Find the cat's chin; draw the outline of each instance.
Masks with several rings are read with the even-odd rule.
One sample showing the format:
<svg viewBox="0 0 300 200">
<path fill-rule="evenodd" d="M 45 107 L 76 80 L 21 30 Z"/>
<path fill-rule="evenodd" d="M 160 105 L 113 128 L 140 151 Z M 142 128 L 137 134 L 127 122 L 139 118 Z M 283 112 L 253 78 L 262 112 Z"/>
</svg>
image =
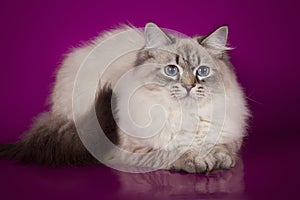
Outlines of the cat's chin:
<svg viewBox="0 0 300 200">
<path fill-rule="evenodd" d="M 202 97 L 197 97 L 187 94 L 188 95 L 177 97 L 174 98 L 178 100 L 181 101 L 200 101 L 204 98 Z"/>
</svg>

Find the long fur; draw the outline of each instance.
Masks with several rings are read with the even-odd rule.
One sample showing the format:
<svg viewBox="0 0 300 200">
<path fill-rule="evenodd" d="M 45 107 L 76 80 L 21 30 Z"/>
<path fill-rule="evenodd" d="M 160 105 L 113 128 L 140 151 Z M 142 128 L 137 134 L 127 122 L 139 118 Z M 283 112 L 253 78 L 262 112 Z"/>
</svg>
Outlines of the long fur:
<svg viewBox="0 0 300 200">
<path fill-rule="evenodd" d="M 146 163 L 148 167 L 156 166 L 170 155 L 169 153 L 189 144 L 195 134 L 197 135 L 188 152 L 182 155 L 178 161 L 159 167 L 165 169 L 183 170 L 191 173 L 207 171 L 217 168 L 229 168 L 234 166 L 236 158 L 246 132 L 247 120 L 249 113 L 243 92 L 238 82 L 226 51 L 230 49 L 226 46 L 227 36 L 227 27 L 221 27 L 207 37 L 187 38 L 178 38 L 174 36 L 168 36 L 152 23 L 146 30 L 145 36 L 140 30 L 132 27 L 125 26 L 105 33 L 79 48 L 72 50 L 67 56 L 57 73 L 56 80 L 51 97 L 51 110 L 38 116 L 30 130 L 24 134 L 21 140 L 13 144 L 0 144 L 0 158 L 16 159 L 24 163 L 33 162 L 43 165 L 59 166 L 64 165 L 83 165 L 99 163 L 86 149 L 78 136 L 73 118 L 72 97 L 77 73 L 85 59 L 94 48 L 110 37 L 123 31 L 132 30 L 132 34 L 121 40 L 117 38 L 113 39 L 115 43 L 101 52 L 109 57 L 109 53 L 130 44 L 139 50 L 138 52 L 130 53 L 114 62 L 101 78 L 97 95 L 93 102 L 83 100 L 82 105 L 88 108 L 95 108 L 98 121 L 108 138 L 116 145 L 131 152 L 147 153 L 159 149 L 172 141 L 175 136 L 180 138 L 180 144 L 142 158 L 132 160 L 126 157 L 121 158 L 124 164 L 135 166 L 142 166 Z M 117 125 L 116 119 L 122 125 L 128 125 L 127 94 L 128 86 L 141 85 L 151 81 L 163 83 L 164 87 L 150 86 L 142 86 L 133 99 L 135 103 L 131 114 L 141 125 L 148 121 L 148 108 L 158 103 L 164 106 L 168 113 L 167 126 L 156 135 L 146 139 L 137 139 L 127 136 Z M 207 60 L 213 72 L 218 74 L 222 80 L 220 85 L 213 75 L 204 80 L 197 80 L 196 86 L 191 89 L 188 100 L 181 99 L 187 92 L 180 81 L 171 80 L 161 73 L 163 68 L 140 67 L 136 65 L 158 63 L 163 64 L 175 61 L 182 71 L 188 71 L 190 78 L 192 73 L 192 67 L 199 66 L 203 60 Z M 223 124 L 213 124 L 210 116 L 212 109 L 209 104 L 209 92 L 215 93 L 217 101 L 223 103 L 226 99 L 226 117 Z M 212 145 L 215 145 L 205 158 L 198 155 L 200 148 Z M 174 131 L 181 122 L 182 115 L 178 101 L 182 105 L 187 118 L 180 130 Z M 89 64 L 97 68 L 103 61 L 98 58 L 95 51 Z M 128 75 L 128 81 L 118 86 L 119 79 L 132 68 L 133 73 Z M 211 126 L 223 127 L 219 133 L 209 133 L 205 130 Z M 115 94 L 119 97 L 114 101 L 119 110 L 113 112 L 110 105 Z M 89 74 L 95 73 L 90 70 L 84 80 L 87 86 L 92 85 Z M 162 115 L 157 113 L 154 118 L 157 122 L 161 120 Z M 196 127 L 200 123 L 201 129 L 191 130 L 191 126 Z M 137 135 L 146 133 L 133 130 Z M 158 46 L 160 50 L 149 48 L 152 46 Z M 115 87 L 121 89 L 115 93 Z M 152 27 L 155 32 L 151 35 Z M 206 143 L 202 144 L 205 136 Z M 159 41 L 154 40 L 159 37 Z"/>
<path fill-rule="evenodd" d="M 56 73 L 56 79 L 53 90 L 50 96 L 51 111 L 43 113 L 36 117 L 30 129 L 24 133 L 20 140 L 15 143 L 7 144 L 0 144 L 0 159 L 14 159 L 22 163 L 36 163 L 42 165 L 58 166 L 75 165 L 86 165 L 99 163 L 86 149 L 83 145 L 76 131 L 72 111 L 72 93 L 77 72 L 86 56 L 90 53 L 91 50 L 106 39 L 123 31 L 130 30 L 134 28 L 122 24 L 119 28 L 102 33 L 93 40 L 77 48 L 72 49 L 66 56 L 61 66 Z M 86 106 L 95 107 L 98 120 L 110 140 L 117 145 L 118 138 L 110 104 L 111 100 L 112 92 L 111 88 L 104 84 L 103 89 L 99 87 L 99 91 L 92 106 L 86 103 Z M 112 85 L 114 83 L 113 78 L 117 81 L 121 70 L 126 72 L 135 60 L 135 56 L 130 57 L 131 61 L 126 58 L 127 67 L 123 64 L 123 69 L 113 72 L 115 77 L 108 77 L 104 76 L 102 80 L 105 83 L 109 81 Z M 137 30 L 132 37 L 128 38 L 128 40 L 136 39 L 140 34 Z M 115 45 L 121 45 L 120 41 L 116 41 Z M 89 77 L 86 77 L 86 82 L 89 82 Z M 101 61 L 97 60 L 95 65 Z M 118 66 L 120 63 L 116 63 Z"/>
<path fill-rule="evenodd" d="M 33 162 L 42 165 L 58 166 L 65 165 L 83 165 L 97 163 L 97 162 L 83 146 L 76 132 L 76 129 L 74 123 L 64 120 L 57 116 L 55 116 L 51 113 L 42 113 L 37 119 L 31 129 L 27 132 L 21 140 L 13 144 L 8 144 L 0 145 L 0 157 L 3 157 L 11 159 L 16 159 L 23 163 L 29 163 Z"/>
<path fill-rule="evenodd" d="M 0 158 L 15 159 L 22 163 L 36 163 L 41 165 L 58 166 L 66 166 L 64 165 L 72 166 L 98 164 L 100 163 L 85 149 L 78 135 L 74 122 L 71 120 L 67 120 L 50 112 L 45 112 L 36 118 L 30 130 L 25 133 L 21 140 L 15 143 L 7 144 L 0 144 Z M 118 144 L 118 137 L 116 131 L 116 124 L 114 120 L 110 105 L 112 96 L 112 90 L 109 86 L 105 86 L 98 94 L 96 100 L 96 111 L 98 120 L 107 136 L 114 144 Z"/>
</svg>

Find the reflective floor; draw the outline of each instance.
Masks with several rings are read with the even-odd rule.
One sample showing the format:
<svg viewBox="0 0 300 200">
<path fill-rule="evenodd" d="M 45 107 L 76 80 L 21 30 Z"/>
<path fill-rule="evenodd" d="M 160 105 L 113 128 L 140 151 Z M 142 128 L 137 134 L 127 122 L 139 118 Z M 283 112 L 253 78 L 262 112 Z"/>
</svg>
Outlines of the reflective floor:
<svg viewBox="0 0 300 200">
<path fill-rule="evenodd" d="M 241 197 L 244 191 L 243 168 L 243 164 L 242 160 L 239 160 L 237 166 L 232 170 L 230 170 L 215 172 L 209 175 L 200 175 L 163 171 L 158 171 L 150 173 L 140 174 L 135 174 L 117 173 L 120 183 L 120 194 L 129 195 L 132 197 L 145 197 L 161 199 L 190 199 L 204 197 L 210 198 L 227 197 Z"/>
<path fill-rule="evenodd" d="M 9 199 L 16 199 L 25 197 L 29 199 L 41 198 L 45 199 L 68 198 L 85 198 L 114 199 L 177 199 L 218 198 L 222 197 L 239 198 L 243 196 L 244 190 L 243 164 L 240 159 L 236 168 L 232 170 L 221 171 L 208 175 L 200 175 L 170 172 L 168 171 L 159 171 L 141 174 L 132 174 L 120 172 L 103 167 L 70 168 L 60 169 L 41 168 L 34 166 L 19 166 L 7 161 L 1 161 L 1 181 L 3 185 L 1 187 L 1 195 Z"/>
<path fill-rule="evenodd" d="M 209 175 L 195 174 L 189 174 L 165 171 L 159 171 L 142 174 L 132 174 L 120 172 L 101 166 L 86 167 L 80 168 L 50 168 L 26 165 L 18 165 L 11 161 L 0 161 L 0 177 L 1 183 L 0 190 L 2 199 L 61 199 L 63 198 L 82 199 L 172 199 L 281 199 L 286 198 L 295 200 L 299 193 L 299 157 L 298 153 L 299 147 L 296 140 L 288 140 L 280 139 L 268 141 L 264 140 L 254 143 L 250 140 L 246 141 L 246 144 L 243 149 L 243 158 L 238 161 L 237 165 L 234 169 L 221 171 L 217 171 Z"/>
</svg>

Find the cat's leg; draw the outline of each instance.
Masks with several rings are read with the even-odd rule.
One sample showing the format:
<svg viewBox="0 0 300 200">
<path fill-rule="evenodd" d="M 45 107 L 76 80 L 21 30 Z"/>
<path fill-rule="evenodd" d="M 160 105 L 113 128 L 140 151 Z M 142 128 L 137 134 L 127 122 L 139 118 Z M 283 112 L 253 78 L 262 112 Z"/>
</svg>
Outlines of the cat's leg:
<svg viewBox="0 0 300 200">
<path fill-rule="evenodd" d="M 228 169 L 234 167 L 236 163 L 236 158 L 242 142 L 242 140 L 238 140 L 231 143 L 225 144 L 217 144 L 210 147 L 206 153 L 200 153 L 195 147 L 186 152 L 176 161 L 172 165 L 171 169 L 178 170 L 182 170 L 191 173 L 206 173 L 218 169 Z"/>
</svg>

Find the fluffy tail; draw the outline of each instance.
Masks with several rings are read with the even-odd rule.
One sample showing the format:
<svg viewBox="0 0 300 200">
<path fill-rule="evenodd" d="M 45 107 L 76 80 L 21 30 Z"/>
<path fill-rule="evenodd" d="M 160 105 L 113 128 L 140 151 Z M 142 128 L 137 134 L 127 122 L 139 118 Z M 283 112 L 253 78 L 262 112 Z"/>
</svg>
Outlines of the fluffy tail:
<svg viewBox="0 0 300 200">
<path fill-rule="evenodd" d="M 83 145 L 77 133 L 74 122 L 55 115 L 49 111 L 41 114 L 36 120 L 31 128 L 20 141 L 12 144 L 0 144 L 0 158 L 15 159 L 23 163 L 34 162 L 43 165 L 59 166 L 66 165 L 82 165 L 97 164 L 99 163 L 88 151 Z M 117 127 L 111 109 L 111 99 L 113 95 L 111 88 L 107 85 L 99 92 L 95 106 L 98 120 L 100 124 L 107 136 L 113 143 L 117 144 L 119 139 L 117 133 Z"/>
<path fill-rule="evenodd" d="M 64 120 L 56 116 L 54 116 L 50 113 L 44 113 L 38 117 L 33 126 L 24 136 L 20 141 L 10 144 L 0 144 L 0 158 L 9 159 L 14 159 L 22 163 L 36 163 L 42 165 L 58 166 L 71 165 L 84 165 L 95 164 L 99 162 L 85 149 L 76 131 L 74 123 L 69 121 Z"/>
<path fill-rule="evenodd" d="M 20 150 L 20 146 L 19 143 L 11 143 L 9 144 L 0 144 L 0 158 L 4 158 L 9 159 L 15 158 L 19 153 L 21 149 Z"/>
</svg>

